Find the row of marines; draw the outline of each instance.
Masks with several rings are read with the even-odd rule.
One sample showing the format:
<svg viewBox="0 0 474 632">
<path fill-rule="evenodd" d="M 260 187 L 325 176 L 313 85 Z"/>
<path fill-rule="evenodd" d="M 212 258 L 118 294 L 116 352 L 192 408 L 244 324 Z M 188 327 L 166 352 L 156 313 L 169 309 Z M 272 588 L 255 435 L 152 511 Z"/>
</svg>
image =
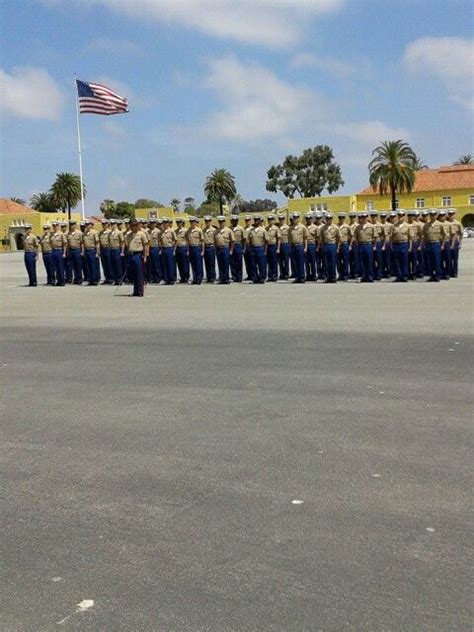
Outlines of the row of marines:
<svg viewBox="0 0 474 632">
<path fill-rule="evenodd" d="M 348 224 L 345 213 L 338 213 L 336 225 L 332 213 L 307 213 L 302 224 L 299 213 L 291 213 L 289 225 L 284 214 L 268 215 L 264 226 L 261 215 L 245 215 L 245 225 L 240 225 L 238 216 L 232 215 L 229 228 L 223 215 L 218 217 L 216 227 L 211 216 L 205 216 L 202 229 L 196 217 L 190 217 L 188 229 L 183 218 L 176 218 L 177 228 L 173 229 L 170 218 L 121 220 L 102 220 L 102 231 L 95 230 L 91 220 L 79 223 L 54 222 L 43 227 L 43 235 L 38 239 L 27 224 L 25 242 L 25 262 L 31 286 L 36 285 L 36 261 L 41 250 L 49 285 L 80 284 L 85 280 L 91 285 L 99 284 L 101 262 L 105 284 L 119 285 L 125 281 L 134 281 L 134 295 L 143 296 L 144 281 L 171 285 L 176 282 L 178 269 L 180 283 L 188 283 L 199 284 L 203 281 L 205 268 L 207 283 L 216 282 L 216 258 L 220 284 L 243 281 L 243 261 L 249 280 L 257 284 L 292 278 L 294 283 L 323 280 L 327 283 L 352 279 L 368 282 L 394 276 L 398 283 L 428 275 L 430 282 L 457 276 L 459 250 L 462 238 L 462 225 L 455 217 L 455 209 L 442 210 L 406 211 L 400 209 L 392 212 L 350 212 Z"/>
</svg>

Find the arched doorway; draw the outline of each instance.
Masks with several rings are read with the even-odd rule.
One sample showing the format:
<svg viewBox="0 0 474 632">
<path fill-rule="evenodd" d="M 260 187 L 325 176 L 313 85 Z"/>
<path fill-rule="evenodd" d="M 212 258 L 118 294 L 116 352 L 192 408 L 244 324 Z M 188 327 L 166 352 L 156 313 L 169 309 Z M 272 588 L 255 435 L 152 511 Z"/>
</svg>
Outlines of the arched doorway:
<svg viewBox="0 0 474 632">
<path fill-rule="evenodd" d="M 463 226 L 466 227 L 474 228 L 474 213 L 468 213 L 463 217 L 461 221 Z"/>
<path fill-rule="evenodd" d="M 16 249 L 19 250 L 23 250 L 24 248 L 24 240 L 25 242 L 24 234 L 22 233 L 17 233 L 15 236 L 15 241 Z"/>
</svg>

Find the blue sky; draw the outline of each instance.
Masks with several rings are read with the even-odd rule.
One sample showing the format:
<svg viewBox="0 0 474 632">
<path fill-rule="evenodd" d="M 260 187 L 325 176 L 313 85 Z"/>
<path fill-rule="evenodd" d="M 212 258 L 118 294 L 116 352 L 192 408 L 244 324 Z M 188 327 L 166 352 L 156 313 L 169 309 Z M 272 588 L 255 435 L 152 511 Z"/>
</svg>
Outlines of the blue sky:
<svg viewBox="0 0 474 632">
<path fill-rule="evenodd" d="M 0 109 L 2 130 L 0 197 L 25 197 L 47 189 L 58 171 L 78 171 L 75 108 L 74 73 L 86 81 L 102 81 L 130 99 L 130 114 L 110 117 L 83 115 L 81 121 L 87 213 L 96 212 L 101 199 L 130 200 L 148 196 L 167 204 L 171 198 L 191 196 L 201 202 L 203 181 L 213 168 L 227 167 L 235 177 L 239 193 L 245 198 L 268 197 L 283 199 L 265 192 L 266 170 L 286 155 L 320 143 L 332 146 L 346 182 L 343 192 L 353 192 L 365 187 L 371 150 L 380 140 L 404 138 L 431 167 L 452 162 L 461 154 L 473 152 L 473 2 L 457 0 L 250 0 L 0 0 L 2 30 L 0 41 Z"/>
</svg>

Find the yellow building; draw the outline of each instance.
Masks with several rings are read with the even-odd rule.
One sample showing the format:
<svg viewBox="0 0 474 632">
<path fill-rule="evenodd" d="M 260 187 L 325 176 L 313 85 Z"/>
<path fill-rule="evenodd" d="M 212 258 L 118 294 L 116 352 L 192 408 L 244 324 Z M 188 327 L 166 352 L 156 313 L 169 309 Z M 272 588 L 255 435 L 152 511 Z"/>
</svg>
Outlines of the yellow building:
<svg viewBox="0 0 474 632">
<path fill-rule="evenodd" d="M 456 217 L 466 225 L 474 225 L 474 165 L 450 166 L 417 171 L 414 187 L 410 194 L 402 194 L 398 196 L 398 207 L 407 209 L 440 208 L 450 207 L 456 209 L 457 213 Z M 387 210 L 391 208 L 390 195 L 381 196 L 369 186 L 356 194 L 356 207 L 357 211 L 366 210 Z"/>
<path fill-rule="evenodd" d="M 308 212 L 321 211 L 329 211 L 334 213 L 341 212 L 348 212 L 355 209 L 356 200 L 354 195 L 328 195 L 330 196 L 325 196 L 310 198 L 288 199 L 288 212 L 300 212 L 302 215 Z"/>
<path fill-rule="evenodd" d="M 39 236 L 42 232 L 42 226 L 46 223 L 51 224 L 52 221 L 63 221 L 67 220 L 67 215 L 63 213 L 41 213 L 30 208 L 8 199 L 0 199 L 0 251 L 15 251 L 23 248 L 23 243 L 25 232 L 25 224 L 31 224 L 33 233 Z M 72 212 L 71 216 L 73 220 L 80 221 L 80 214 Z"/>
</svg>

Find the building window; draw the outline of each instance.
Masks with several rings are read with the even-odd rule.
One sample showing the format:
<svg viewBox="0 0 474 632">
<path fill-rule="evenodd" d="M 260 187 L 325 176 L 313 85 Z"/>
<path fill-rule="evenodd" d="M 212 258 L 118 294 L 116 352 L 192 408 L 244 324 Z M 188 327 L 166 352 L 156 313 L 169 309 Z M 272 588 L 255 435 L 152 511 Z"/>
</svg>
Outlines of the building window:
<svg viewBox="0 0 474 632">
<path fill-rule="evenodd" d="M 400 200 L 396 199 L 395 204 L 395 208 L 398 209 L 399 207 L 399 201 Z"/>
<path fill-rule="evenodd" d="M 374 202 L 372 201 L 367 201 L 365 205 L 365 209 L 366 211 L 370 211 L 374 210 Z"/>
<path fill-rule="evenodd" d="M 423 198 L 416 198 L 416 208 L 424 208 L 425 204 L 425 199 Z"/>
<path fill-rule="evenodd" d="M 474 205 L 474 194 L 469 196 L 469 205 Z"/>
<path fill-rule="evenodd" d="M 449 207 L 451 204 L 451 197 L 449 196 L 443 196 L 441 200 L 441 203 L 442 207 Z"/>
<path fill-rule="evenodd" d="M 321 212 L 326 211 L 328 210 L 327 203 L 318 203 L 315 205 L 315 210 Z"/>
</svg>

